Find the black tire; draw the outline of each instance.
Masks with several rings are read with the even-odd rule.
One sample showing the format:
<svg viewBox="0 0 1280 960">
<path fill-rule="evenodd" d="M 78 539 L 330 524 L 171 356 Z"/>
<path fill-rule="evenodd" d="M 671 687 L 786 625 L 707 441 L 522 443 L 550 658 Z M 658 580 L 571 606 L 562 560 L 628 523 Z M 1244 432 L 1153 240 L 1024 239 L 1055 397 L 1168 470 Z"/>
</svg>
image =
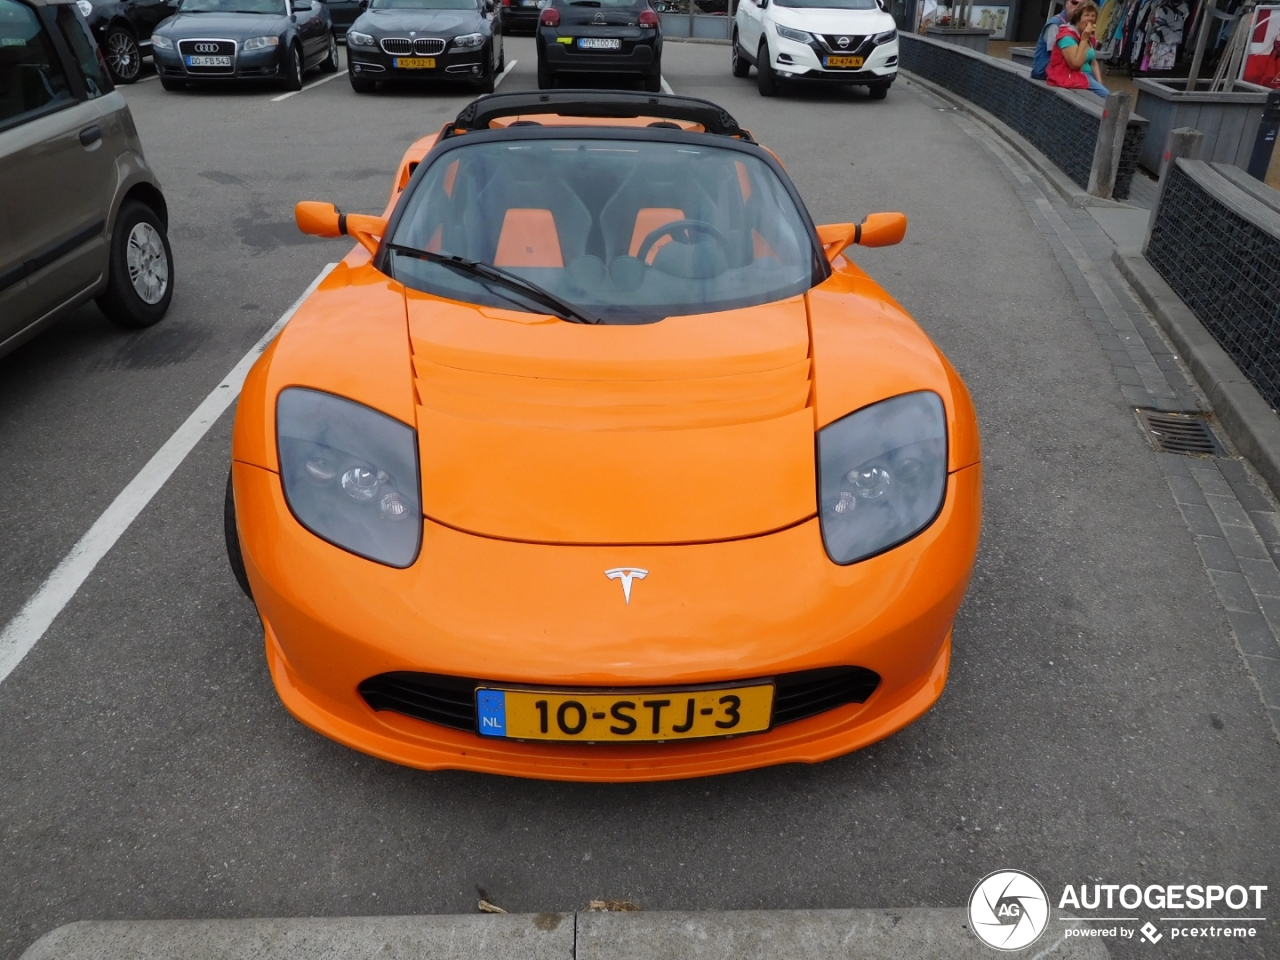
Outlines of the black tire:
<svg viewBox="0 0 1280 960">
<path fill-rule="evenodd" d="M 97 302 L 104 315 L 118 326 L 129 329 L 140 329 L 152 326 L 164 317 L 171 302 L 173 285 L 173 258 L 164 225 L 151 208 L 135 200 L 126 200 L 118 213 L 111 240 L 108 286 Z"/>
<path fill-rule="evenodd" d="M 231 471 L 228 472 L 224 503 L 224 535 L 228 560 L 235 580 L 246 596 L 253 599 L 244 563 L 237 530 Z"/>
<path fill-rule="evenodd" d="M 116 84 L 131 84 L 137 81 L 141 72 L 142 56 L 137 40 L 129 30 L 122 26 L 112 26 L 104 37 L 103 52 L 111 77 Z"/>
<path fill-rule="evenodd" d="M 552 89 L 555 85 L 555 79 L 554 74 L 549 68 L 543 60 L 539 60 L 537 69 L 538 89 Z"/>
<path fill-rule="evenodd" d="M 645 92 L 657 93 L 662 91 L 662 77 L 660 65 L 653 72 L 645 76 L 644 80 Z"/>
<path fill-rule="evenodd" d="M 875 100 L 881 100 L 886 99 L 890 84 L 877 84 L 868 87 L 870 99 Z"/>
<path fill-rule="evenodd" d="M 357 93 L 373 93 L 376 88 L 376 81 L 370 79 L 357 77 L 353 74 L 349 74 L 350 85 L 353 91 Z"/>
<path fill-rule="evenodd" d="M 319 65 L 320 72 L 327 74 L 332 74 L 337 72 L 339 68 L 339 57 L 337 49 L 337 42 L 334 34 L 330 31 L 329 38 L 329 44 L 326 57 Z"/>
<path fill-rule="evenodd" d="M 757 80 L 759 94 L 763 97 L 775 97 L 779 94 L 780 85 L 772 66 L 766 42 L 762 42 L 757 54 Z"/>
<path fill-rule="evenodd" d="M 165 77 L 161 77 L 160 82 L 163 89 L 167 91 L 178 91 L 185 90 L 187 85 L 185 81 Z"/>
<path fill-rule="evenodd" d="M 733 77 L 744 78 L 748 77 L 751 65 L 740 46 L 738 31 L 734 29 L 732 40 L 732 55 L 731 66 Z"/>
<path fill-rule="evenodd" d="M 495 75 L 501 75 L 505 70 L 506 65 L 505 56 L 505 45 L 499 41 L 499 59 L 495 71 Z"/>
<path fill-rule="evenodd" d="M 290 47 L 288 58 L 285 65 L 285 74 L 283 78 L 284 88 L 289 91 L 300 91 L 303 85 L 304 63 L 302 52 L 296 44 Z"/>
</svg>

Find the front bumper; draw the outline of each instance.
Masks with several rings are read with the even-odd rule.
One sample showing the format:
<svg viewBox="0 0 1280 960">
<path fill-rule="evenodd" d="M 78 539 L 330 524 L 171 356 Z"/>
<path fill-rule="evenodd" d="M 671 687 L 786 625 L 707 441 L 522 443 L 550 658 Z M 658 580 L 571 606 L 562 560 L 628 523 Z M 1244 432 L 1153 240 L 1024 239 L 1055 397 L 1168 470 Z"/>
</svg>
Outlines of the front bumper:
<svg viewBox="0 0 1280 960">
<path fill-rule="evenodd" d="M 348 43 L 347 54 L 348 68 L 353 76 L 376 80 L 465 80 L 478 79 L 484 75 L 486 64 L 490 62 L 489 41 L 480 47 L 456 51 L 449 48 L 431 58 L 435 60 L 435 67 L 427 69 L 414 68 L 410 69 L 400 68 L 395 65 L 396 57 L 385 53 L 378 47 L 354 47 Z"/>
<path fill-rule="evenodd" d="M 237 462 L 233 474 L 242 551 L 265 631 L 268 660 L 277 691 L 294 717 L 321 733 L 365 753 L 423 769 L 455 768 L 547 779 L 622 781 L 694 777 L 787 762 L 819 762 L 880 740 L 922 715 L 941 694 L 947 674 L 952 623 L 967 586 L 980 526 L 980 465 L 952 474 L 942 512 L 931 527 L 907 544 L 869 560 L 841 568 L 825 558 L 816 519 L 768 536 L 729 542 L 679 546 L 575 547 L 507 542 L 466 534 L 426 521 L 420 559 L 405 571 L 379 566 L 337 549 L 302 529 L 288 511 L 276 473 Z M 874 669 L 882 681 L 870 698 L 741 738 L 665 744 L 550 744 L 497 740 L 369 707 L 356 690 L 366 678 L 393 671 L 417 671 L 530 685 L 614 687 L 703 684 L 842 665 Z M 604 570 L 634 564 L 651 571 L 624 605 L 620 587 Z"/>
<path fill-rule="evenodd" d="M 288 47 L 283 44 L 246 53 L 238 50 L 232 57 L 231 69 L 191 70 L 186 66 L 183 56 L 176 50 L 164 50 L 156 49 L 152 51 L 153 61 L 160 76 L 169 78 L 196 81 L 240 80 L 282 77 Z"/>
<path fill-rule="evenodd" d="M 825 58 L 832 55 L 843 55 L 843 51 L 827 51 L 817 42 L 807 44 L 773 35 L 769 47 L 775 72 L 782 78 L 812 80 L 849 84 L 859 84 L 892 82 L 898 73 L 898 40 L 854 52 L 864 54 L 864 63 L 860 69 L 824 67 Z"/>
<path fill-rule="evenodd" d="M 591 33 L 575 33 L 571 36 L 562 36 L 559 28 L 539 28 L 538 47 L 549 68 L 557 73 L 571 72 L 590 73 L 649 74 L 660 61 L 660 38 L 651 36 L 636 39 L 622 38 L 619 52 L 604 52 L 577 48 L 577 38 Z"/>
</svg>

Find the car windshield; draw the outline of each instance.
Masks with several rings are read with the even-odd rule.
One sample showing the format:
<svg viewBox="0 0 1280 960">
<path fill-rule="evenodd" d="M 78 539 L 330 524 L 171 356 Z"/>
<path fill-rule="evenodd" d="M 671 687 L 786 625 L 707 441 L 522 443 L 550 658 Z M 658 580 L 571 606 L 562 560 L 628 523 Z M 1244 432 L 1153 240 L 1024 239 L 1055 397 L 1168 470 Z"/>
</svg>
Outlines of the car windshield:
<svg viewBox="0 0 1280 960">
<path fill-rule="evenodd" d="M 185 13 L 211 13 L 215 12 L 236 13 L 253 13 L 287 15 L 284 0 L 183 0 L 179 9 Z"/>
<path fill-rule="evenodd" d="M 477 10 L 478 6 L 476 0 L 374 0 L 370 5 L 372 9 L 404 9 L 427 10 Z"/>
<path fill-rule="evenodd" d="M 588 315 L 607 323 L 644 323 L 675 315 L 709 312 L 769 302 L 802 293 L 812 285 L 817 268 L 816 247 L 804 218 L 774 170 L 763 160 L 746 152 L 709 145 L 620 139 L 535 139 L 465 144 L 445 153 L 427 169 L 409 198 L 391 243 L 490 265 L 535 284 Z M 466 272 L 391 250 L 387 255 L 395 277 L 411 287 L 455 300 L 536 312 L 548 310 L 520 292 Z"/>
<path fill-rule="evenodd" d="M 819 9 L 857 10 L 875 10 L 880 8 L 875 0 L 775 0 L 778 6 L 794 8 Z"/>
</svg>

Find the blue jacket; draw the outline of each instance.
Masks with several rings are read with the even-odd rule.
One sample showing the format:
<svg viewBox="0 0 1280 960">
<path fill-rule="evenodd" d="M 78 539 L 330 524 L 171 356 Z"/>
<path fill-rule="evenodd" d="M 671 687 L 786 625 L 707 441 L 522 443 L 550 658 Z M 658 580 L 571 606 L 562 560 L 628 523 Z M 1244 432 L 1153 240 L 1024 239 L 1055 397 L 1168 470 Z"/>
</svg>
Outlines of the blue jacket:
<svg viewBox="0 0 1280 960">
<path fill-rule="evenodd" d="M 1048 19 L 1038 38 L 1034 54 L 1031 76 L 1035 79 L 1044 80 L 1051 55 L 1051 49 L 1050 44 L 1057 34 L 1058 28 L 1066 23 L 1065 18 L 1059 13 Z M 1046 42 L 1046 36 L 1053 27 L 1053 38 Z"/>
</svg>

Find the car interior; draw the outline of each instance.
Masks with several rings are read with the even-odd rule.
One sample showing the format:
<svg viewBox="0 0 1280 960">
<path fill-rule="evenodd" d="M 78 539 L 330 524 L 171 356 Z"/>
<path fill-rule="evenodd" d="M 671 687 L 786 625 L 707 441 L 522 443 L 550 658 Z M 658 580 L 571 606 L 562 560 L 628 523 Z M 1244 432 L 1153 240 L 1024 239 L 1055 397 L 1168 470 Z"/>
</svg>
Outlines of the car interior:
<svg viewBox="0 0 1280 960">
<path fill-rule="evenodd" d="M 33 10 L 10 0 L 0 0 L 0 124 L 22 115 L 39 109 L 55 101 L 70 100 L 72 96 L 65 73 L 56 58 Z"/>
</svg>

